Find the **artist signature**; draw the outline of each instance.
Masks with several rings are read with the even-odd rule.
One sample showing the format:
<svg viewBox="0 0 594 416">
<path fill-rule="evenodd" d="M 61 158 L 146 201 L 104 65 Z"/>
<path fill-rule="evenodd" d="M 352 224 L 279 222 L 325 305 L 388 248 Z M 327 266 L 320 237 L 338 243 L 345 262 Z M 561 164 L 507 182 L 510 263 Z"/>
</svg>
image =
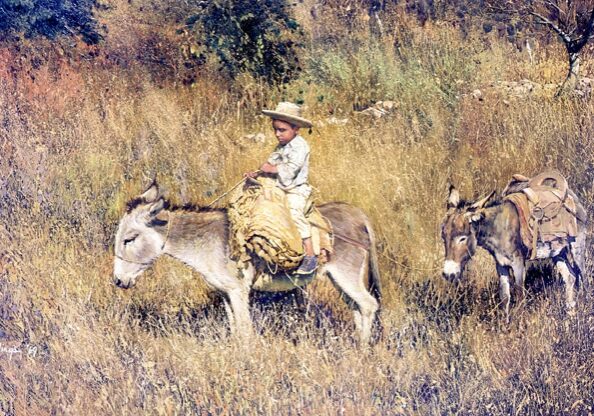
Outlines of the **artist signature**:
<svg viewBox="0 0 594 416">
<path fill-rule="evenodd" d="M 38 347 L 34 345 L 25 344 L 25 345 L 20 344 L 18 345 L 11 345 L 5 344 L 0 342 L 0 358 L 4 357 L 8 357 L 9 361 L 15 358 L 21 358 L 25 357 L 32 358 L 36 358 L 38 355 Z"/>
</svg>

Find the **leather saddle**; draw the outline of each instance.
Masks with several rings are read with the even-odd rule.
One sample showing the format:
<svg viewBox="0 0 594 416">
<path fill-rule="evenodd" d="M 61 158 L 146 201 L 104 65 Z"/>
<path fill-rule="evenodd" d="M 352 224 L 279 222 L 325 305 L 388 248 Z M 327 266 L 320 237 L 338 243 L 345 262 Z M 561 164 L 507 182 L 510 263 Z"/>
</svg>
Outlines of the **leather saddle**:
<svg viewBox="0 0 594 416">
<path fill-rule="evenodd" d="M 514 203 L 520 218 L 522 241 L 530 253 L 531 259 L 535 259 L 537 254 L 537 247 L 541 244 L 549 244 L 553 250 L 561 248 L 574 240 L 578 233 L 577 220 L 585 220 L 586 214 L 577 202 L 577 198 L 570 189 L 566 180 L 560 172 L 551 170 L 529 178 L 522 175 L 513 175 L 512 179 L 503 192 L 504 199 Z"/>
</svg>

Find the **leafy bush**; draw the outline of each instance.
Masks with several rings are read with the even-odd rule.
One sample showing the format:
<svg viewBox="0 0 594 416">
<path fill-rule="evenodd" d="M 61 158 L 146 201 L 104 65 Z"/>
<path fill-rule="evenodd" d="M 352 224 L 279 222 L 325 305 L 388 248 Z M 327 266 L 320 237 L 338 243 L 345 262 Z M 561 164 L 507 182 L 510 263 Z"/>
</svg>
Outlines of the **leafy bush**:
<svg viewBox="0 0 594 416">
<path fill-rule="evenodd" d="M 303 35 L 297 22 L 291 16 L 289 8 L 285 0 L 266 0 L 255 2 L 248 0 L 220 0 L 222 1 L 201 2 L 198 10 L 187 19 L 187 25 L 195 31 L 198 44 L 215 53 L 221 64 L 221 69 L 234 79 L 240 72 L 247 72 L 272 84 L 279 84 L 287 82 L 296 77 L 300 71 L 298 53 Z"/>
<path fill-rule="evenodd" d="M 75 36 L 80 35 L 85 42 L 90 44 L 97 43 L 101 38 L 97 23 L 93 16 L 93 10 L 97 5 L 96 0 L 0 0 L 0 39 L 9 37 L 10 35 L 23 34 L 27 37 L 41 36 L 53 39 L 60 35 Z"/>
</svg>

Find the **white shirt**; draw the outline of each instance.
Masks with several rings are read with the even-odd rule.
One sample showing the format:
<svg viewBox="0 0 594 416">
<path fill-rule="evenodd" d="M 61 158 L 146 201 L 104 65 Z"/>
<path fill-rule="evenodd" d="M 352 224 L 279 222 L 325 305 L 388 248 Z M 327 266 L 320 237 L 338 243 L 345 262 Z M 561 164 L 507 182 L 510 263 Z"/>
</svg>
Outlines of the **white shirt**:
<svg viewBox="0 0 594 416">
<path fill-rule="evenodd" d="M 285 145 L 279 144 L 275 149 L 268 159 L 268 163 L 277 167 L 277 186 L 286 191 L 288 191 L 302 185 L 307 184 L 308 179 L 309 161 L 310 149 L 308 144 L 302 136 L 298 135 Z"/>
</svg>

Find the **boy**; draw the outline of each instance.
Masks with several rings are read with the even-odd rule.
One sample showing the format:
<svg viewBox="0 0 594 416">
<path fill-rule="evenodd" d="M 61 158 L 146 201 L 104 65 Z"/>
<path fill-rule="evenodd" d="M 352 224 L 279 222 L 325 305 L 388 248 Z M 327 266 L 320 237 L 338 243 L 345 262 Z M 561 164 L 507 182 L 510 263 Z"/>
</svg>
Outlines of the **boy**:
<svg viewBox="0 0 594 416">
<path fill-rule="evenodd" d="M 309 157 L 310 151 L 309 146 L 303 137 L 299 135 L 299 127 L 312 127 L 311 121 L 301 117 L 301 106 L 288 102 L 280 102 L 274 110 L 263 110 L 262 113 L 272 118 L 272 125 L 277 139 L 279 143 L 275 150 L 261 167 L 259 172 L 248 172 L 246 176 L 255 177 L 260 173 L 276 175 L 276 185 L 286 193 L 291 215 L 298 229 L 303 242 L 305 256 L 296 273 L 307 275 L 313 273 L 317 268 L 317 258 L 314 253 L 311 237 L 311 227 L 304 214 L 307 201 L 311 193 L 311 188 L 308 182 Z"/>
</svg>

